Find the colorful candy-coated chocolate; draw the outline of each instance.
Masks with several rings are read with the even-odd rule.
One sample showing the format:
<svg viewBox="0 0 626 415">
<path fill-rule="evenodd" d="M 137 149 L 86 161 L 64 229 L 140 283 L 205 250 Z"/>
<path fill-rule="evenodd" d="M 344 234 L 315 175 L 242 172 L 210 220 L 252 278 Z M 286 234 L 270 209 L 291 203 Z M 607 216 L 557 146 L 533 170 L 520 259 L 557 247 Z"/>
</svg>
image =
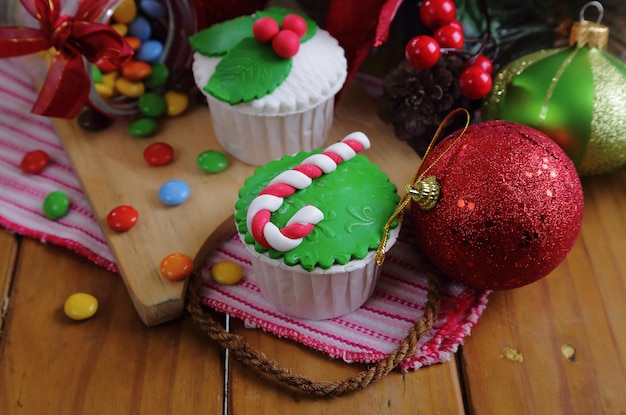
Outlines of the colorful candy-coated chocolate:
<svg viewBox="0 0 626 415">
<path fill-rule="evenodd" d="M 137 6 L 135 0 L 124 0 L 119 2 L 113 13 L 112 17 L 115 21 L 123 23 L 129 23 L 136 19 L 137 13 Z"/>
<path fill-rule="evenodd" d="M 175 180 L 170 180 L 164 183 L 159 190 L 159 198 L 163 203 L 171 206 L 175 206 L 180 204 L 186 201 L 189 197 L 190 193 L 190 189 L 188 184 L 182 180 L 174 179 Z"/>
<path fill-rule="evenodd" d="M 149 117 L 157 117 L 165 113 L 166 109 L 166 103 L 163 97 L 156 93 L 152 92 L 148 92 L 139 97 L 138 106 L 141 112 L 145 115 Z"/>
<path fill-rule="evenodd" d="M 152 31 L 149 21 L 145 17 L 141 16 L 137 16 L 133 21 L 128 24 L 129 31 L 129 35 L 135 37 L 139 39 L 143 42 L 147 41 L 151 37 Z"/>
<path fill-rule="evenodd" d="M 163 53 L 163 47 L 162 43 L 157 40 L 153 39 L 148 39 L 143 42 L 135 54 L 135 58 L 142 61 L 152 63 L 159 61 Z"/>
<path fill-rule="evenodd" d="M 119 232 L 123 232 L 128 230 L 134 226 L 137 222 L 139 215 L 137 210 L 133 207 L 129 205 L 121 205 L 112 209 L 107 216 L 106 220 L 109 227 L 113 230 Z"/>
<path fill-rule="evenodd" d="M 169 68 L 164 64 L 159 62 L 151 64 L 152 70 L 150 75 L 144 81 L 146 88 L 154 90 L 162 86 L 167 82 L 169 75 Z"/>
<path fill-rule="evenodd" d="M 128 27 L 126 24 L 122 23 L 114 23 L 116 24 L 112 24 L 111 26 L 119 35 L 123 37 L 127 35 L 128 31 Z"/>
<path fill-rule="evenodd" d="M 151 118 L 141 118 L 136 120 L 129 123 L 128 127 L 128 131 L 131 136 L 136 137 L 150 137 L 154 135 L 158 129 L 158 125 L 157 121 Z"/>
<path fill-rule="evenodd" d="M 118 71 L 114 71 L 103 74 L 102 73 L 102 78 L 101 82 L 109 86 L 113 89 L 115 88 L 115 84 L 120 75 Z"/>
<path fill-rule="evenodd" d="M 225 285 L 233 285 L 238 283 L 242 279 L 243 275 L 243 271 L 242 267 L 238 264 L 230 261 L 221 261 L 214 264 L 211 268 L 211 276 L 215 282 Z"/>
<path fill-rule="evenodd" d="M 113 119 L 105 115 L 100 112 L 90 108 L 88 108 L 78 115 L 77 121 L 78 125 L 83 129 L 89 131 L 99 131 L 104 129 L 108 127 L 113 123 Z"/>
<path fill-rule="evenodd" d="M 166 114 L 169 116 L 177 116 L 183 113 L 187 108 L 189 104 L 189 100 L 188 95 L 177 91 L 168 91 L 164 93 L 163 98 L 165 100 L 166 108 Z"/>
<path fill-rule="evenodd" d="M 111 98 L 114 94 L 114 89 L 110 86 L 106 84 L 102 83 L 94 83 L 94 88 L 99 96 L 103 99 L 107 99 Z"/>
<path fill-rule="evenodd" d="M 69 210 L 70 201 L 68 195 L 61 191 L 51 191 L 45 198 L 42 205 L 42 211 L 46 217 L 52 220 L 56 220 L 61 218 L 67 214 Z"/>
<path fill-rule="evenodd" d="M 174 150 L 172 146 L 167 143 L 161 142 L 155 142 L 146 147 L 143 153 L 144 160 L 150 165 L 155 166 L 161 166 L 170 163 L 173 158 L 174 154 Z"/>
<path fill-rule="evenodd" d="M 141 41 L 139 38 L 132 36 L 126 36 L 124 39 L 131 48 L 134 52 L 135 51 L 140 47 L 142 42 Z"/>
<path fill-rule="evenodd" d="M 80 321 L 85 320 L 93 316 L 97 312 L 98 306 L 98 300 L 90 294 L 79 292 L 71 295 L 67 298 L 64 304 L 64 312 L 66 316 L 73 320 Z"/>
<path fill-rule="evenodd" d="M 122 95 L 128 98 L 138 98 L 145 93 L 145 87 L 143 83 L 139 82 L 134 82 L 125 78 L 121 77 L 116 80 L 115 85 L 115 89 Z"/>
<path fill-rule="evenodd" d="M 193 259 L 184 253 L 172 253 L 163 258 L 160 264 L 160 271 L 162 276 L 167 279 L 173 281 L 179 281 L 185 279 L 193 270 Z"/>
<path fill-rule="evenodd" d="M 131 81 L 140 81 L 148 77 L 151 73 L 152 69 L 151 65 L 145 62 L 137 60 L 133 60 L 129 62 L 122 65 L 121 70 L 123 77 Z"/>
<path fill-rule="evenodd" d="M 165 19 L 168 15 L 166 7 L 160 2 L 155 0 L 140 0 L 139 7 L 144 14 L 154 19 Z"/>
<path fill-rule="evenodd" d="M 215 150 L 208 150 L 199 154 L 196 161 L 198 166 L 204 171 L 208 173 L 217 173 L 222 171 L 226 168 L 228 164 L 228 160 L 227 156 L 223 153 Z"/>
<path fill-rule="evenodd" d="M 26 153 L 23 157 L 20 164 L 20 168 L 24 173 L 29 174 L 35 174 L 41 172 L 46 166 L 48 164 L 49 158 L 48 154 L 42 150 L 33 150 Z"/>
<path fill-rule="evenodd" d="M 102 73 L 98 67 L 94 65 L 90 65 L 91 67 L 91 76 L 94 83 L 101 83 L 102 81 Z"/>
</svg>

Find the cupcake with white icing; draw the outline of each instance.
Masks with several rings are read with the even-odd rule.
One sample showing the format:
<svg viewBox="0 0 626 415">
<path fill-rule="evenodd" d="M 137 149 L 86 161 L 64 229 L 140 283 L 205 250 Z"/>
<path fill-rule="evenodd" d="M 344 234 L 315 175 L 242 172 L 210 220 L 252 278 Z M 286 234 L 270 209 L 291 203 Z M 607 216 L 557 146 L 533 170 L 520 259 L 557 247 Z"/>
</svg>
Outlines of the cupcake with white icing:
<svg viewBox="0 0 626 415">
<path fill-rule="evenodd" d="M 329 319 L 350 313 L 363 305 L 373 293 L 378 279 L 379 269 L 375 257 L 389 219 L 394 213 L 399 200 L 396 187 L 382 171 L 359 152 L 368 148 L 370 144 L 365 134 L 357 132 L 326 148 L 283 157 L 257 169 L 240 190 L 235 207 L 235 219 L 239 235 L 246 247 L 254 268 L 254 277 L 264 297 L 280 311 L 291 316 L 308 319 Z M 396 221 L 392 227 L 386 247 L 391 248 L 397 237 L 400 225 Z"/>
<path fill-rule="evenodd" d="M 303 16 L 306 30 L 299 34 L 299 48 L 293 57 L 280 57 L 273 47 L 273 40 L 263 42 L 254 37 L 253 26 L 257 20 L 269 17 L 275 21 L 279 31 L 288 30 L 283 28 L 283 21 L 287 15 L 301 15 L 286 9 L 274 7 L 249 16 L 244 16 L 212 26 L 191 37 L 190 42 L 195 51 L 193 66 L 195 82 L 207 99 L 217 140 L 228 153 L 240 160 L 253 165 L 262 165 L 285 154 L 292 154 L 299 151 L 310 151 L 325 145 L 333 121 L 334 97 L 344 84 L 347 74 L 347 62 L 343 50 L 330 34 L 316 26 L 312 20 Z"/>
</svg>

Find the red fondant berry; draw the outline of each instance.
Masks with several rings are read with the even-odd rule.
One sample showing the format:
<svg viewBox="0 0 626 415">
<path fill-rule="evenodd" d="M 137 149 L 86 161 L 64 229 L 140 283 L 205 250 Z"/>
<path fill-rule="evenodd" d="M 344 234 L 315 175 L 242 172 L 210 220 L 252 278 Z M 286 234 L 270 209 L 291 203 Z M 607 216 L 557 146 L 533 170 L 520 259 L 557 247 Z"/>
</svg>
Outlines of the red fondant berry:
<svg viewBox="0 0 626 415">
<path fill-rule="evenodd" d="M 266 43 L 272 40 L 274 36 L 278 33 L 280 29 L 278 24 L 274 18 L 268 17 L 262 17 L 254 22 L 252 28 L 254 37 L 260 42 Z"/>
<path fill-rule="evenodd" d="M 464 38 L 463 31 L 452 25 L 446 24 L 436 29 L 433 34 L 434 39 L 438 42 L 440 47 L 443 48 L 462 49 L 464 42 Z"/>
<path fill-rule="evenodd" d="M 463 31 L 463 27 L 461 22 L 459 20 L 455 19 L 453 19 L 448 25 L 455 27 L 462 31 Z"/>
<path fill-rule="evenodd" d="M 281 26 L 282 29 L 290 30 L 296 33 L 299 37 L 303 37 L 307 31 L 307 25 L 305 19 L 301 16 L 297 14 L 287 14 L 283 19 Z"/>
<path fill-rule="evenodd" d="M 421 4 L 419 10 L 420 18 L 424 25 L 430 29 L 433 30 L 443 25 L 448 24 L 456 17 L 456 6 L 453 0 L 424 0 Z"/>
<path fill-rule="evenodd" d="M 426 35 L 420 35 L 411 39 L 407 44 L 405 48 L 405 56 L 409 64 L 414 68 L 420 70 L 428 69 L 435 65 L 441 55 L 439 45 L 435 39 Z"/>
<path fill-rule="evenodd" d="M 469 64 L 472 60 L 472 59 L 468 60 L 468 66 L 475 66 L 480 68 L 484 70 L 487 74 L 492 74 L 493 70 L 493 64 L 491 60 L 485 56 L 483 55 L 477 55 L 473 60 L 474 61 L 469 65 Z"/>
<path fill-rule="evenodd" d="M 279 56 L 283 58 L 290 58 L 296 55 L 299 49 L 300 43 L 300 38 L 294 31 L 282 29 L 273 39 L 272 42 L 272 47 L 275 53 Z"/>
<path fill-rule="evenodd" d="M 463 70 L 459 78 L 459 86 L 461 93 L 469 99 L 480 99 L 486 96 L 489 92 L 492 86 L 492 79 L 490 75 L 481 68 L 476 66 L 472 66 Z"/>
</svg>

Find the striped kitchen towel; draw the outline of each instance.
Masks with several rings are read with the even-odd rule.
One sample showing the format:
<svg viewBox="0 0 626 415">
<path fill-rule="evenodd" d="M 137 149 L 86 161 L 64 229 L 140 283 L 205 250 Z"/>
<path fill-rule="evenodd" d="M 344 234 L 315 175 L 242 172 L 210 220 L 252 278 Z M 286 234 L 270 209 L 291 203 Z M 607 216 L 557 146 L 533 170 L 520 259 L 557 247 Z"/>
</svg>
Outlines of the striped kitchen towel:
<svg viewBox="0 0 626 415">
<path fill-rule="evenodd" d="M 23 235 L 67 247 L 114 272 L 118 269 L 81 188 L 49 119 L 31 114 L 30 110 L 37 96 L 27 58 L 13 58 L 0 61 L 0 226 Z M 326 321 L 297 320 L 279 313 L 263 299 L 254 281 L 254 275 L 242 244 L 236 236 L 228 240 L 207 260 L 204 268 L 205 274 L 216 261 L 229 260 L 241 264 L 245 271 L 244 281 L 234 286 L 219 286 L 206 277 L 202 302 L 220 311 L 228 313 L 244 321 L 246 325 L 263 329 L 280 337 L 288 338 L 348 362 L 373 362 L 383 358 L 400 343 L 410 327 L 422 314 L 427 292 L 427 269 L 425 261 L 405 233 L 388 253 L 375 294 L 363 307 L 350 315 Z M 421 340 L 418 352 L 402 364 L 401 370 L 409 370 L 447 360 L 467 336 L 486 306 L 489 292 L 469 288 L 445 279 L 441 288 L 441 309 L 434 328 Z M 48 220 L 42 213 L 42 203 L 46 195 L 53 190 L 61 190 L 71 198 L 69 214 L 57 221 Z M 19 166 L 25 153 L 35 149 L 45 150 L 50 155 L 50 164 L 39 174 L 30 175 L 22 172 Z"/>
</svg>

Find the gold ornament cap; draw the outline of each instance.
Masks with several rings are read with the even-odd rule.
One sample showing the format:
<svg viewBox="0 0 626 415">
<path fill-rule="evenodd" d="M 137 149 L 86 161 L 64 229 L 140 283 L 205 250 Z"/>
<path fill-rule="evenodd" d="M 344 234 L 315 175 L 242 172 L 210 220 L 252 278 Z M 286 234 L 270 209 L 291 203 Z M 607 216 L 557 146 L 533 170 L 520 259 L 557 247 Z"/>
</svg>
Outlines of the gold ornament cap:
<svg viewBox="0 0 626 415">
<path fill-rule="evenodd" d="M 604 10 L 602 4 L 597 1 L 591 1 L 584 5 L 580 12 L 580 22 L 573 23 L 570 33 L 569 42 L 570 47 L 575 45 L 578 49 L 586 46 L 603 50 L 606 51 L 609 37 L 609 29 L 606 25 L 599 24 L 603 17 Z M 593 22 L 585 20 L 584 15 L 587 8 L 593 6 L 598 10 L 598 17 L 596 22 Z"/>
</svg>

